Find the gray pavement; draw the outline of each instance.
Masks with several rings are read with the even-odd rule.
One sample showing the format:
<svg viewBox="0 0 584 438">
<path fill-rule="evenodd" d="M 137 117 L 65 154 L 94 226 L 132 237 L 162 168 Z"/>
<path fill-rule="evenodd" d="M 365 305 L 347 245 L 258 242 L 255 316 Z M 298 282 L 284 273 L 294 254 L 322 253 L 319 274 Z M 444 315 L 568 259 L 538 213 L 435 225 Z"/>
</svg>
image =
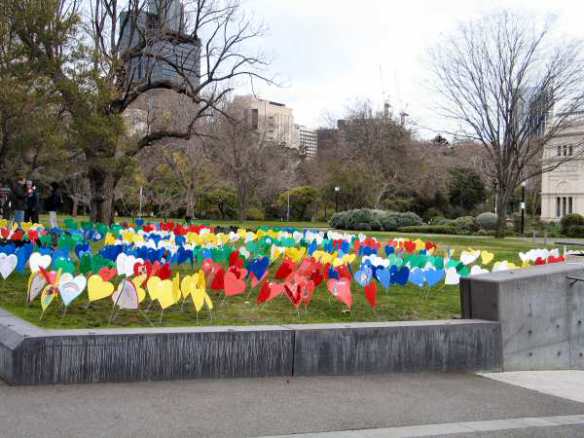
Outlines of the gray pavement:
<svg viewBox="0 0 584 438">
<path fill-rule="evenodd" d="M 350 430 L 365 430 L 423 425 L 497 420 L 526 417 L 548 417 L 584 415 L 584 404 L 544 394 L 470 374 L 408 374 L 387 376 L 322 378 L 209 380 L 171 382 L 33 387 L 11 387 L 0 383 L 0 437 L 170 437 L 251 437 Z M 570 432 L 582 430 L 571 424 L 562 428 Z"/>
</svg>

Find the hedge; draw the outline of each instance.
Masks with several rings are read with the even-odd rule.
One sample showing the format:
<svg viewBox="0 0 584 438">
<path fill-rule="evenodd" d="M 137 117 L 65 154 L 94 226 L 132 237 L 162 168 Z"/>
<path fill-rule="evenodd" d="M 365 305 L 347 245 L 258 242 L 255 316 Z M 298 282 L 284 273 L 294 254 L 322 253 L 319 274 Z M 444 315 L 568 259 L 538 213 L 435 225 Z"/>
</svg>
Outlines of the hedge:
<svg viewBox="0 0 584 438">
<path fill-rule="evenodd" d="M 420 226 L 415 226 L 403 227 L 399 229 L 400 232 L 409 233 L 439 234 L 450 234 L 452 235 L 465 234 L 452 225 L 422 225 Z"/>
<path fill-rule="evenodd" d="M 564 216 L 561 220 L 561 234 L 568 235 L 569 230 L 573 227 L 580 226 L 584 226 L 584 216 L 577 214 L 571 214 Z M 573 237 L 572 235 L 568 237 Z"/>
<path fill-rule="evenodd" d="M 576 238 L 584 238 L 584 225 L 573 225 L 568 228 L 565 233 L 567 237 Z"/>
<path fill-rule="evenodd" d="M 332 228 L 339 229 L 365 231 L 396 231 L 402 227 L 419 225 L 424 224 L 422 220 L 417 214 L 409 212 L 404 213 L 380 210 L 368 209 L 357 209 L 353 210 L 345 211 L 334 214 L 329 223 Z"/>
<path fill-rule="evenodd" d="M 485 212 L 480 214 L 476 217 L 476 221 L 482 230 L 496 230 L 498 217 L 495 213 L 489 212 Z"/>
</svg>

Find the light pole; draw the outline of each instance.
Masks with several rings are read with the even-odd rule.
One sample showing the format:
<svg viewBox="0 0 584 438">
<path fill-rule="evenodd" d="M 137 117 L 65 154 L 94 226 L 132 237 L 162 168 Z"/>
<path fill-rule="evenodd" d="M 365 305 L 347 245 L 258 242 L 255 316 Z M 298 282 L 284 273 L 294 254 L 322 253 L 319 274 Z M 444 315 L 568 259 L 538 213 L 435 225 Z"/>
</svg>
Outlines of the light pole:
<svg viewBox="0 0 584 438">
<path fill-rule="evenodd" d="M 525 197 L 526 185 L 526 181 L 523 181 L 521 184 L 522 189 L 521 194 L 521 235 L 523 235 L 525 230 L 525 214 L 526 206 Z"/>
<path fill-rule="evenodd" d="M 338 211 L 338 195 L 340 191 L 340 187 L 339 186 L 335 186 L 334 191 L 335 189 L 335 213 L 339 212 Z"/>
<path fill-rule="evenodd" d="M 288 190 L 287 195 L 287 222 L 291 221 L 290 220 L 290 190 Z"/>
</svg>

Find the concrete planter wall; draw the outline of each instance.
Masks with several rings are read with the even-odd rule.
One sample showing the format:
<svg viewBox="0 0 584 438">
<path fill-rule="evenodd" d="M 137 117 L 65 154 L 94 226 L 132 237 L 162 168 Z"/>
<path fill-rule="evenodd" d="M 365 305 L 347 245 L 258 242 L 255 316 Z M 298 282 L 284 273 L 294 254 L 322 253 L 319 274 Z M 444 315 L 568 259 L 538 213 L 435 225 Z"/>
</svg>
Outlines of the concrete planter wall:
<svg viewBox="0 0 584 438">
<path fill-rule="evenodd" d="M 584 265 L 567 263 L 541 266 L 520 270 L 483 275 L 463 280 L 461 286 L 462 313 L 464 318 L 476 318 L 500 322 L 501 326 L 502 364 L 504 371 L 570 369 L 584 369 L 584 281 L 575 280 L 578 278 L 584 280 Z"/>
<path fill-rule="evenodd" d="M 495 370 L 500 368 L 500 327 L 496 322 L 456 320 L 452 321 L 273 326 L 152 329 L 82 330 L 57 331 L 40 329 L 4 312 L 0 316 L 0 376 L 9 383 L 18 385 L 109 382 L 229 377 L 296 376 L 365 374 L 430 370 L 453 371 Z"/>
</svg>

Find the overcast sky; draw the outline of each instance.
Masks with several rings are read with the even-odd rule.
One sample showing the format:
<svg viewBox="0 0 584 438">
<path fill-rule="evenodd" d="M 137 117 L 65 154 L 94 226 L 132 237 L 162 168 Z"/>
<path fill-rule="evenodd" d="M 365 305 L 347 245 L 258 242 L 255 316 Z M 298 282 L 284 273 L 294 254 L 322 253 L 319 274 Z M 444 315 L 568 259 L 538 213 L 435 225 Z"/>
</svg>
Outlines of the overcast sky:
<svg viewBox="0 0 584 438">
<path fill-rule="evenodd" d="M 459 23 L 505 8 L 542 17 L 552 14 L 556 16 L 558 28 L 567 35 L 584 38 L 584 1 L 579 0 L 326 0 L 245 0 L 244 7 L 269 26 L 269 32 L 261 42 L 261 47 L 273 60 L 271 68 L 285 86 L 281 88 L 263 86 L 256 89 L 256 93 L 264 98 L 281 102 L 293 108 L 296 122 L 315 128 L 326 123 L 325 114 L 342 116 L 345 108 L 356 99 L 369 99 L 381 108 L 384 93 L 391 102 L 394 112 L 407 111 L 422 137 L 429 137 L 438 133 L 445 122 L 432 111 L 433 96 L 428 92 L 429 80 L 426 51 L 433 45 L 441 33 L 447 33 Z"/>
</svg>

